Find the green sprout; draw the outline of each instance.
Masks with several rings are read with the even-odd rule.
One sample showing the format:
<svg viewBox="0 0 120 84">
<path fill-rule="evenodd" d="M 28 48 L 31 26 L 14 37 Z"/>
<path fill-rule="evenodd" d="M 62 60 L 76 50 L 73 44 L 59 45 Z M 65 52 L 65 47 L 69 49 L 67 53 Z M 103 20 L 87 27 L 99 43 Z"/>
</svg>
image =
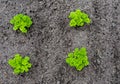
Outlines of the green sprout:
<svg viewBox="0 0 120 84">
<path fill-rule="evenodd" d="M 88 57 L 87 56 L 87 52 L 85 47 L 80 48 L 82 49 L 76 48 L 75 49 L 73 52 L 68 53 L 68 57 L 66 59 L 66 63 L 70 65 L 72 67 L 76 67 L 77 70 L 80 71 L 86 66 L 89 65 Z"/>
<path fill-rule="evenodd" d="M 28 72 L 29 71 L 29 67 L 30 69 L 32 65 L 33 64 L 29 63 L 30 58 L 27 56 L 23 57 L 19 54 L 15 54 L 14 58 L 13 59 L 9 59 L 8 62 L 9 65 L 14 69 L 14 73 L 17 74 L 21 74 L 25 72 Z"/>
<path fill-rule="evenodd" d="M 90 24 L 91 21 L 89 17 L 88 18 L 88 14 L 85 13 L 78 9 L 74 12 L 70 12 L 69 18 L 71 19 L 69 24 L 70 26 L 70 27 L 83 26 L 84 26 L 85 23 Z"/>
<path fill-rule="evenodd" d="M 19 29 L 22 33 L 27 33 L 27 30 L 32 24 L 31 18 L 29 16 L 22 14 L 18 14 L 14 16 L 10 21 L 10 23 L 14 25 L 13 30 L 15 30 L 15 31 Z"/>
</svg>

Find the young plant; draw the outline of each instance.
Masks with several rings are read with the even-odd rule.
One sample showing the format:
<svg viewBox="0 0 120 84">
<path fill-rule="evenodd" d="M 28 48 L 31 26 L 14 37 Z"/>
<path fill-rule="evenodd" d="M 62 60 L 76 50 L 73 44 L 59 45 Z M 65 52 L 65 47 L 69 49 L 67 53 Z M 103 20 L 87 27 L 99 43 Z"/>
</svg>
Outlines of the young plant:
<svg viewBox="0 0 120 84">
<path fill-rule="evenodd" d="M 71 19 L 69 24 L 70 26 L 70 27 L 83 26 L 84 26 L 85 23 L 90 24 L 91 21 L 87 14 L 78 9 L 74 12 L 70 12 L 69 18 Z"/>
<path fill-rule="evenodd" d="M 22 33 L 27 33 L 27 29 L 32 25 L 32 21 L 30 17 L 26 15 L 22 14 L 18 14 L 14 16 L 10 21 L 10 23 L 14 25 L 13 30 L 15 30 L 15 31 L 19 29 Z"/>
<path fill-rule="evenodd" d="M 14 73 L 17 74 L 21 74 L 25 72 L 28 72 L 29 71 L 29 67 L 30 69 L 32 65 L 29 61 L 30 59 L 28 56 L 24 57 L 23 57 L 19 54 L 15 54 L 14 58 L 13 59 L 9 59 L 8 62 L 9 65 L 14 69 Z"/>
<path fill-rule="evenodd" d="M 85 66 L 89 65 L 88 57 L 87 56 L 87 52 L 85 47 L 80 48 L 82 49 L 74 48 L 76 49 L 72 52 L 68 53 L 68 57 L 66 59 L 66 63 L 70 65 L 71 67 L 75 67 L 77 70 L 81 71 Z"/>
</svg>

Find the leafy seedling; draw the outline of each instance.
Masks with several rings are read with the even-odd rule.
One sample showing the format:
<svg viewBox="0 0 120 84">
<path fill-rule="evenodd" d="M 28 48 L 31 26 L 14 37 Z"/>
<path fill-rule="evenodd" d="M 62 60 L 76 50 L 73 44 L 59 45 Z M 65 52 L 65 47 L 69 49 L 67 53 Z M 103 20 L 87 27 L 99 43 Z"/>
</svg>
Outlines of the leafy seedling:
<svg viewBox="0 0 120 84">
<path fill-rule="evenodd" d="M 14 58 L 13 59 L 9 59 L 8 62 L 9 65 L 14 69 L 14 73 L 17 74 L 21 74 L 25 72 L 28 72 L 29 71 L 29 67 L 30 69 L 32 65 L 29 61 L 31 59 L 27 56 L 23 57 L 19 54 L 15 54 Z"/>
<path fill-rule="evenodd" d="M 91 21 L 89 17 L 88 18 L 88 14 L 85 13 L 78 9 L 74 12 L 70 12 L 70 14 L 68 18 L 70 18 L 71 19 L 69 24 L 71 28 L 72 27 L 83 26 L 86 24 L 84 23 L 89 24 L 90 24 Z"/>
<path fill-rule="evenodd" d="M 66 59 L 66 63 L 72 67 L 74 67 L 79 71 L 81 71 L 85 66 L 89 65 L 88 57 L 87 56 L 87 52 L 85 47 L 80 48 L 82 49 L 76 48 L 75 49 L 73 52 L 68 53 L 68 57 Z"/>
<path fill-rule="evenodd" d="M 14 25 L 13 30 L 15 30 L 15 31 L 19 29 L 22 33 L 27 33 L 27 29 L 32 25 L 32 21 L 30 17 L 26 15 L 22 14 L 18 14 L 14 16 L 10 21 L 10 23 Z"/>
</svg>

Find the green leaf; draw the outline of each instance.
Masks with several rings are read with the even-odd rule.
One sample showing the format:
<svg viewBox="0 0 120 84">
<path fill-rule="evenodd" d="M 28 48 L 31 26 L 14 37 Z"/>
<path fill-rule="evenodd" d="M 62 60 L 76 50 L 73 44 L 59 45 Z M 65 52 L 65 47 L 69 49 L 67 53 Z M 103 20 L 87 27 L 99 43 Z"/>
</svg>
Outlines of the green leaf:
<svg viewBox="0 0 120 84">
<path fill-rule="evenodd" d="M 28 61 L 24 59 L 22 61 L 22 65 L 27 65 L 28 63 Z"/>
<path fill-rule="evenodd" d="M 27 29 L 32 25 L 32 21 L 30 17 L 26 15 L 22 14 L 18 14 L 14 16 L 10 21 L 10 23 L 14 25 L 13 30 L 15 30 L 15 31 L 19 29 L 22 33 L 27 33 Z"/>
<path fill-rule="evenodd" d="M 75 55 L 72 53 L 68 53 L 68 57 L 73 57 Z"/>
<path fill-rule="evenodd" d="M 12 25 L 14 23 L 14 19 L 11 19 L 10 22 Z"/>
<path fill-rule="evenodd" d="M 75 12 L 71 12 L 69 16 L 70 19 L 71 17 L 71 19 L 76 17 L 76 13 Z"/>
<path fill-rule="evenodd" d="M 70 27 L 83 26 L 86 24 L 84 23 L 89 24 L 90 24 L 91 21 L 89 17 L 87 16 L 89 15 L 83 12 L 80 12 L 82 11 L 78 9 L 74 12 L 71 12 L 69 16 L 70 20 L 71 19 L 69 24 L 70 26 Z"/>
<path fill-rule="evenodd" d="M 76 48 L 75 48 L 73 52 L 68 53 L 68 57 L 66 59 L 66 63 L 72 67 L 76 67 L 77 70 L 81 71 L 85 66 L 89 65 L 88 57 L 87 56 L 87 52 L 85 47 L 80 48 L 82 49 Z"/>
<path fill-rule="evenodd" d="M 13 27 L 13 31 L 14 29 L 15 31 L 19 29 L 19 27 L 17 25 Z"/>
<path fill-rule="evenodd" d="M 20 27 L 20 31 L 23 33 L 27 33 L 27 29 L 23 27 Z"/>
<path fill-rule="evenodd" d="M 84 66 L 81 65 L 75 68 L 79 71 L 81 71 L 82 70 Z"/>
<path fill-rule="evenodd" d="M 29 70 L 26 66 L 24 71 L 26 72 L 30 71 Z"/>
<path fill-rule="evenodd" d="M 14 58 L 13 59 L 9 59 L 8 62 L 8 64 L 14 69 L 14 73 L 17 74 L 19 74 L 29 71 L 29 67 L 30 69 L 32 65 L 29 61 L 31 59 L 27 56 L 23 58 L 20 54 L 15 54 Z"/>
<path fill-rule="evenodd" d="M 18 69 L 14 69 L 14 73 L 17 74 L 21 73 L 20 72 L 20 70 Z"/>
<path fill-rule="evenodd" d="M 70 23 L 71 28 L 72 27 L 76 26 L 76 24 L 77 24 L 75 20 L 71 20 Z"/>
<path fill-rule="evenodd" d="M 29 63 L 27 65 L 28 68 L 31 68 L 32 65 Z"/>
<path fill-rule="evenodd" d="M 85 21 L 88 25 L 91 21 L 88 17 Z"/>
<path fill-rule="evenodd" d="M 29 61 L 31 59 L 27 56 L 23 58 L 26 60 Z"/>
<path fill-rule="evenodd" d="M 76 15 L 81 15 L 81 10 L 77 9 L 75 12 Z"/>
<path fill-rule="evenodd" d="M 15 66 L 15 64 L 14 60 L 10 59 L 9 58 L 8 64 L 12 67 L 14 68 Z"/>
</svg>

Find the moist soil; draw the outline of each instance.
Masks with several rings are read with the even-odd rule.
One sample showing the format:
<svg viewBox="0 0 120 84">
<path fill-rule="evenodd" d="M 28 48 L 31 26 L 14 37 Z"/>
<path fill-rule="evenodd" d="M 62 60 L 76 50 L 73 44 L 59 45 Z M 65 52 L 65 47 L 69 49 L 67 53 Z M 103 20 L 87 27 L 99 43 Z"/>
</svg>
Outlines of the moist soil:
<svg viewBox="0 0 120 84">
<path fill-rule="evenodd" d="M 120 84 L 120 0 L 0 0 L 0 84 Z M 90 65 L 86 67 L 81 71 L 77 71 L 75 68 L 71 67 L 66 64 L 65 59 L 68 53 L 74 50 L 75 47 L 81 48 L 82 46 L 86 47 L 88 52 L 88 56 L 90 63 Z M 18 75 L 14 75 L 11 67 L 7 63 L 9 59 L 13 57 L 15 53 L 19 53 L 24 56 L 28 55 L 31 59 L 32 67 L 29 72 L 24 74 Z M 30 28 L 27 34 L 23 34 L 19 31 L 13 31 L 13 26 L 9 22 L 12 17 L 19 13 L 28 15 L 32 18 L 33 24 Z M 69 21 L 68 16 L 70 12 L 75 10 L 80 9 L 88 14 L 92 21 L 90 25 L 86 25 L 83 27 L 71 28 L 69 25 Z"/>
</svg>

